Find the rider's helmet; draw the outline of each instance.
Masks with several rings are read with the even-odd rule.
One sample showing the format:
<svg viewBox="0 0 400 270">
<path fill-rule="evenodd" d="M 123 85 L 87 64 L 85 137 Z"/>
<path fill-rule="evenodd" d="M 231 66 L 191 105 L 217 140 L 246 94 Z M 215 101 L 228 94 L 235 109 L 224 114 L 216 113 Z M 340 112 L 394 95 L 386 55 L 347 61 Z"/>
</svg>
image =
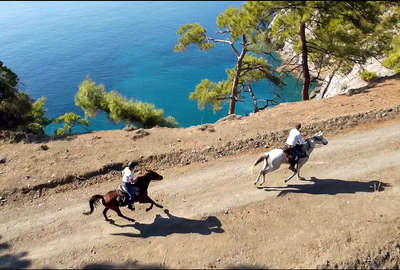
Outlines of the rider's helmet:
<svg viewBox="0 0 400 270">
<path fill-rule="evenodd" d="M 138 163 L 133 161 L 129 162 L 128 165 L 129 169 L 133 169 L 137 164 L 138 166 Z"/>
</svg>

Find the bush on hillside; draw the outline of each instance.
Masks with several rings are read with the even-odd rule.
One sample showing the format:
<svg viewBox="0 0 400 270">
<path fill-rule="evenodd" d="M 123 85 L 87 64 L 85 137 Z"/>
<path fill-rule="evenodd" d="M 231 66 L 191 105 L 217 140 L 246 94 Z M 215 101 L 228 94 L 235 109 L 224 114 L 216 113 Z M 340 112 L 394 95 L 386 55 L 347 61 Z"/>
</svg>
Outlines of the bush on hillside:
<svg viewBox="0 0 400 270">
<path fill-rule="evenodd" d="M 171 115 L 164 119 L 164 111 L 161 109 L 156 109 L 154 105 L 149 103 L 145 103 L 131 99 L 130 100 L 120 95 L 117 91 L 113 90 L 108 93 L 105 90 L 104 84 L 96 85 L 88 76 L 81 84 L 77 93 L 75 96 L 75 104 L 83 109 L 86 116 L 95 117 L 99 111 L 105 112 L 114 123 L 123 122 L 127 124 L 134 123 L 140 127 L 149 128 L 156 126 L 176 127 L 179 125 Z"/>
<path fill-rule="evenodd" d="M 360 74 L 360 78 L 363 80 L 368 82 L 375 78 L 376 78 L 376 73 L 368 71 L 369 70 L 363 70 Z"/>
</svg>

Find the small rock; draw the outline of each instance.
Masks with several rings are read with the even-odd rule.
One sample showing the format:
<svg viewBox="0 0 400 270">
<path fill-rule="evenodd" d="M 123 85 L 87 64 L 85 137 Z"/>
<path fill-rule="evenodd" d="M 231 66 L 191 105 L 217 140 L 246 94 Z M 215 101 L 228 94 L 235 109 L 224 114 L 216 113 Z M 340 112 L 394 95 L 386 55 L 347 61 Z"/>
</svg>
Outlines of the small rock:
<svg viewBox="0 0 400 270">
<path fill-rule="evenodd" d="M 40 146 L 41 150 L 44 150 L 45 151 L 49 149 L 50 148 L 46 145 L 42 145 Z"/>
<path fill-rule="evenodd" d="M 26 176 L 26 179 L 30 179 L 30 176 Z"/>
<path fill-rule="evenodd" d="M 141 138 L 145 136 L 151 135 L 150 134 L 150 133 L 142 128 L 139 129 L 134 132 L 136 134 L 131 138 L 134 140 Z"/>
<path fill-rule="evenodd" d="M 181 138 L 180 140 L 178 137 L 177 142 L 181 142 Z"/>
<path fill-rule="evenodd" d="M 225 121 L 236 120 L 241 119 L 242 117 L 238 115 L 232 114 L 229 115 L 224 117 L 218 120 L 217 123 Z"/>
<path fill-rule="evenodd" d="M 134 131 L 136 128 L 135 127 L 131 125 L 128 125 L 122 130 L 130 132 L 128 131 Z"/>
<path fill-rule="evenodd" d="M 1 160 L 0 158 L 0 164 L 2 164 L 6 163 L 6 158 L 2 158 Z"/>
</svg>

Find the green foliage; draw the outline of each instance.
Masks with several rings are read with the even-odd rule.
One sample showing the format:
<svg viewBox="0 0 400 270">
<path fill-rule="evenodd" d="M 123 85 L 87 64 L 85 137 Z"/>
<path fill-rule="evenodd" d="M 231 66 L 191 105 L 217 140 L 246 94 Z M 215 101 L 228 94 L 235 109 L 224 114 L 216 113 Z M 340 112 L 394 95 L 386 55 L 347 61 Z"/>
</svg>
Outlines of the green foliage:
<svg viewBox="0 0 400 270">
<path fill-rule="evenodd" d="M 202 80 L 196 87 L 195 91 L 189 94 L 189 99 L 193 100 L 197 100 L 199 109 L 204 109 L 205 105 L 212 106 L 214 113 L 222 108 L 222 103 L 229 100 L 231 104 L 229 113 L 234 113 L 235 104 L 239 94 L 238 86 L 245 83 L 249 83 L 265 79 L 271 80 L 275 84 L 280 86 L 284 84 L 276 74 L 272 67 L 268 64 L 264 58 L 251 57 L 247 55 L 248 52 L 259 53 L 270 53 L 269 48 L 261 41 L 266 34 L 259 29 L 265 29 L 266 21 L 260 22 L 258 17 L 254 16 L 247 8 L 240 8 L 229 7 L 222 13 L 218 15 L 217 20 L 218 33 L 226 37 L 222 39 L 208 36 L 206 29 L 201 26 L 197 23 L 180 26 L 177 32 L 179 36 L 178 41 L 174 49 L 176 53 L 184 50 L 190 45 L 197 45 L 198 49 L 206 51 L 213 47 L 217 43 L 224 43 L 229 45 L 236 55 L 236 64 L 234 68 L 226 70 L 227 75 L 227 79 L 219 82 L 213 82 L 207 79 Z M 240 40 L 241 50 L 236 49 Z"/>
<path fill-rule="evenodd" d="M 214 113 L 222 108 L 222 102 L 230 92 L 230 84 L 226 81 L 222 81 L 215 83 L 207 79 L 204 79 L 197 85 L 195 91 L 189 94 L 190 100 L 197 100 L 198 106 L 200 110 L 204 109 L 205 105 L 207 104 L 212 106 Z"/>
<path fill-rule="evenodd" d="M 262 40 L 274 50 L 279 50 L 287 43 L 291 44 L 295 55 L 305 55 L 308 62 L 314 63 L 315 73 L 329 75 L 337 72 L 346 73 L 350 71 L 355 64 L 364 64 L 368 58 L 383 56 L 392 39 L 395 24 L 398 20 L 398 4 L 391 2 L 367 1 L 248 1 L 242 7 L 262 24 L 270 26 L 260 29 L 263 33 Z M 300 36 L 300 24 L 305 24 L 306 34 L 305 50 L 303 49 Z M 385 12 L 391 10 L 396 12 Z"/>
<path fill-rule="evenodd" d="M 369 70 L 363 70 L 360 74 L 360 78 L 365 81 L 370 81 L 376 77 L 376 73 L 368 71 Z"/>
<path fill-rule="evenodd" d="M 28 94 L 19 90 L 17 87 L 19 79 L 17 75 L 9 69 L 0 61 L 0 129 L 19 131 L 24 131 L 42 134 L 44 133 L 44 127 L 52 122 L 44 116 L 45 112 L 44 107 L 46 99 L 44 97 L 40 98 L 36 101 L 32 100 Z"/>
<path fill-rule="evenodd" d="M 231 92 L 231 88 L 237 68 L 236 67 L 231 69 L 226 69 L 227 76 L 227 80 L 217 82 L 217 83 L 211 81 L 207 79 L 202 80 L 196 87 L 194 92 L 190 93 L 189 98 L 192 100 L 197 100 L 199 110 L 203 110 L 206 104 L 212 106 L 214 113 L 221 110 L 223 102 L 228 100 Z M 251 83 L 266 79 L 270 80 L 273 83 L 278 86 L 282 86 L 285 84 L 280 77 L 275 75 L 273 67 L 262 57 L 258 58 L 250 55 L 246 55 L 243 60 L 242 67 L 240 71 L 238 84 L 243 86 L 247 83 Z"/>
<path fill-rule="evenodd" d="M 240 73 L 240 77 L 239 84 L 250 83 L 259 81 L 265 79 L 267 79 L 277 86 L 281 87 L 285 85 L 281 77 L 277 75 L 275 69 L 269 64 L 265 58 L 261 57 L 257 57 L 249 55 L 246 55 L 243 60 L 242 68 Z M 233 75 L 232 70 L 228 73 L 231 79 Z"/>
<path fill-rule="evenodd" d="M 95 82 L 94 82 L 87 76 L 84 81 L 80 85 L 79 89 L 74 99 L 76 105 L 80 107 L 85 111 L 85 115 L 91 117 L 96 117 L 98 110 L 106 110 L 106 105 L 105 96 L 106 94 L 104 85 L 100 85 L 96 86 Z"/>
<path fill-rule="evenodd" d="M 55 119 L 56 124 L 63 122 L 64 124 L 63 128 L 60 128 L 54 132 L 56 133 L 54 134 L 59 135 L 72 134 L 72 129 L 77 126 L 89 126 L 89 121 L 86 119 L 81 119 L 81 116 L 77 115 L 73 113 L 67 113 Z"/>
<path fill-rule="evenodd" d="M 388 56 L 384 61 L 384 65 L 388 68 L 392 68 L 395 72 L 396 73 L 400 73 L 400 35 L 397 35 L 395 39 L 393 41 L 391 45 L 391 49 L 389 51 Z"/>
<path fill-rule="evenodd" d="M 177 33 L 180 37 L 178 40 L 178 44 L 174 47 L 174 51 L 177 52 L 185 50 L 190 44 L 192 44 L 197 45 L 197 46 L 200 50 L 204 50 L 206 51 L 215 46 L 215 44 L 209 42 L 206 35 L 206 29 L 201 26 L 197 23 L 193 23 L 195 24 L 188 24 L 180 26 L 177 32 Z"/>
<path fill-rule="evenodd" d="M 164 111 L 161 109 L 156 109 L 153 104 L 145 103 L 126 98 L 120 95 L 117 91 L 113 90 L 107 93 L 103 85 L 96 85 L 88 76 L 81 84 L 79 89 L 75 97 L 75 104 L 83 109 L 86 116 L 95 117 L 98 111 L 102 111 L 106 113 L 111 120 L 117 123 L 122 121 L 128 124 L 133 122 L 140 126 L 147 128 L 159 125 L 158 126 L 176 127 L 179 125 L 172 116 L 170 116 L 164 119 Z"/>
<path fill-rule="evenodd" d="M 43 128 L 48 125 L 53 121 L 43 115 L 48 111 L 44 109 L 46 98 L 44 97 L 42 97 L 38 99 L 32 104 L 32 111 L 31 111 L 33 119 L 33 124 L 35 124 L 38 126 L 36 127 L 41 127 L 42 132 L 44 133 L 44 129 Z"/>
</svg>

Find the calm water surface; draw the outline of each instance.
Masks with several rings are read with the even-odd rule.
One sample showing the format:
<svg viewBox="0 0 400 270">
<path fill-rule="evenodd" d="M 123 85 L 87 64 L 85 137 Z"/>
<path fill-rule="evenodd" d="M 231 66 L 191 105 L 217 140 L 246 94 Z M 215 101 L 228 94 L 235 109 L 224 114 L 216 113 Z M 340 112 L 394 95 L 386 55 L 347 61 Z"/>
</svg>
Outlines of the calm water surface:
<svg viewBox="0 0 400 270">
<path fill-rule="evenodd" d="M 211 36 L 216 32 L 216 16 L 230 6 L 239 7 L 244 1 L 178 1 L 158 2 L 146 1 L 124 2 L 75 2 L 17 2 L 0 2 L 0 60 L 20 77 L 22 88 L 35 99 L 46 96 L 47 117 L 55 117 L 70 111 L 84 116 L 82 110 L 74 104 L 74 97 L 81 82 L 89 75 L 97 84 L 104 84 L 107 91 L 116 90 L 126 97 L 155 104 L 157 108 L 163 109 L 165 116 L 172 115 L 182 127 L 214 122 L 227 113 L 228 105 L 215 115 L 210 107 L 202 111 L 198 110 L 196 101 L 189 100 L 188 96 L 202 79 L 207 78 L 214 81 L 226 79 L 225 69 L 235 66 L 235 56 L 229 47 L 224 44 L 219 44 L 207 53 L 199 51 L 193 47 L 182 53 L 174 53 L 173 49 L 178 37 L 176 32 L 180 25 L 197 22 L 204 26 Z M 288 85 L 283 89 L 278 91 L 282 97 L 281 102 L 296 101 L 300 99 L 299 86 L 295 78 L 287 78 Z M 124 127 L 124 123 L 114 124 L 108 120 L 103 113 L 94 119 L 90 118 L 91 123 L 90 130 L 118 129 Z M 278 90 L 265 81 L 257 84 L 255 90 L 257 97 L 273 97 L 272 90 Z M 237 104 L 237 114 L 244 115 L 253 111 L 251 99 L 246 95 L 246 100 Z M 51 135 L 57 127 L 51 124 L 45 131 Z"/>
</svg>

